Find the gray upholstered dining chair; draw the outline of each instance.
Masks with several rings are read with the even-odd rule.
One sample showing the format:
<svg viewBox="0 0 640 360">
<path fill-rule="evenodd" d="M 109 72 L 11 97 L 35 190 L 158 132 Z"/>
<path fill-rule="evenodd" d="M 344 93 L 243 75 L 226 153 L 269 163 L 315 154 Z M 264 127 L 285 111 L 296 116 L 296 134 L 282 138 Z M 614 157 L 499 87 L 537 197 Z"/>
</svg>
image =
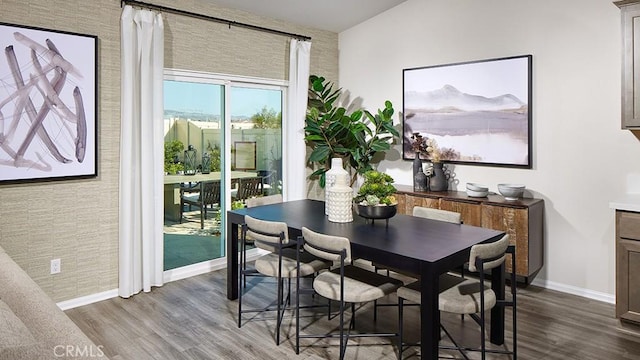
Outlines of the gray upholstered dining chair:
<svg viewBox="0 0 640 360">
<path fill-rule="evenodd" d="M 275 194 L 277 195 L 263 196 L 253 198 L 249 198 L 245 200 L 245 207 L 250 208 L 278 203 L 283 203 L 283 198 L 281 194 Z M 247 249 L 245 247 L 248 245 L 253 245 L 264 250 L 270 251 L 274 250 L 273 246 L 268 244 L 256 243 L 252 237 L 247 236 L 243 244 L 243 249 L 241 252 L 241 256 L 244 256 L 243 262 L 245 270 L 247 269 L 246 252 Z M 243 276 L 245 284 L 246 286 L 246 276 Z M 245 274 L 249 273 L 245 271 L 245 272 Z"/>
<path fill-rule="evenodd" d="M 413 216 L 435 220 L 448 222 L 457 224 L 461 224 L 461 214 L 457 212 L 450 211 L 424 207 L 414 206 L 412 213 Z M 376 270 L 386 270 L 389 276 L 389 269 L 382 267 L 375 263 L 372 264 Z"/>
<path fill-rule="evenodd" d="M 334 265 L 332 270 L 320 273 L 313 280 L 312 285 L 314 292 L 325 298 L 339 303 L 339 319 L 340 359 L 344 359 L 348 339 L 354 337 L 376 336 L 383 337 L 398 337 L 398 333 L 352 334 L 350 330 L 345 331 L 345 324 L 344 315 L 347 302 L 351 304 L 351 318 L 349 324 L 349 329 L 355 328 L 355 304 L 369 302 L 379 299 L 393 293 L 402 285 L 401 281 L 355 266 L 351 265 L 351 245 L 348 238 L 329 235 L 315 232 L 302 226 L 302 236 L 298 238 L 297 246 L 299 259 L 305 254 L 310 254 L 326 261 L 331 261 Z M 335 333 L 323 334 L 300 334 L 300 294 L 302 290 L 300 286 L 300 279 L 298 278 L 296 284 L 296 353 L 299 354 L 300 338 L 319 338 L 334 337 Z M 298 260 L 298 266 L 302 266 L 302 262 Z"/>
<path fill-rule="evenodd" d="M 414 206 L 412 214 L 413 216 L 425 218 L 434 220 L 443 221 L 455 224 L 462 224 L 461 214 L 457 212 L 446 210 L 416 206 Z M 459 268 L 460 273 L 464 276 L 464 265 Z"/>
<path fill-rule="evenodd" d="M 457 224 L 461 224 L 461 214 L 457 212 L 426 207 L 414 206 L 412 213 L 413 216 Z M 414 278 L 415 274 L 409 274 L 395 269 L 391 269 L 378 265 L 380 264 L 373 263 L 373 265 L 376 270 L 386 270 L 387 276 L 391 276 L 390 271 L 393 271 L 399 273 L 398 277 L 403 279 L 406 283 L 418 280 Z M 396 306 L 396 304 L 379 304 L 376 300 L 374 303 L 374 320 L 377 320 L 377 310 L 379 306 Z M 461 273 L 464 274 L 464 267 L 461 268 Z"/>
<path fill-rule="evenodd" d="M 414 216 L 436 220 L 443 221 L 460 224 L 461 222 L 461 213 L 451 211 L 425 207 L 415 206 L 413 209 L 412 215 Z"/>
<path fill-rule="evenodd" d="M 258 170 L 256 175 L 262 178 L 262 186 L 264 194 L 267 195 L 273 194 L 274 191 L 278 189 L 276 188 L 277 182 L 277 174 L 276 170 Z"/>
<path fill-rule="evenodd" d="M 201 229 L 204 229 L 204 222 L 207 216 L 207 212 L 209 209 L 213 210 L 215 206 L 219 206 L 220 200 L 221 185 L 219 180 L 200 182 L 198 186 L 200 191 L 194 196 L 181 189 L 180 199 L 179 222 L 182 224 L 184 207 L 186 205 L 199 207 L 200 212 L 200 217 Z"/>
<path fill-rule="evenodd" d="M 246 215 L 241 230 L 241 251 L 246 252 L 246 242 L 249 237 L 255 240 L 256 245 L 274 251 L 259 257 L 255 261 L 254 268 L 249 269 L 245 266 L 246 254 L 240 254 L 240 270 L 238 298 L 238 327 L 242 327 L 242 314 L 277 310 L 277 314 L 275 338 L 276 344 L 280 344 L 280 329 L 284 313 L 290 301 L 291 278 L 296 278 L 298 274 L 302 277 L 308 276 L 330 267 L 331 263 L 307 254 L 299 258 L 296 253 L 296 249 L 289 241 L 287 224 L 282 222 L 265 221 Z M 243 309 L 243 295 L 248 289 L 244 280 L 247 275 L 270 277 L 276 279 L 276 308 L 274 309 L 268 305 L 258 309 Z M 283 297 L 284 287 L 284 279 L 288 279 L 288 287 L 287 298 Z"/>
<path fill-rule="evenodd" d="M 262 196 L 251 198 L 245 199 L 245 206 L 248 208 L 259 206 L 268 205 L 278 203 L 282 203 L 283 199 L 282 194 L 273 194 L 275 195 Z"/>
<path fill-rule="evenodd" d="M 499 300 L 491 287 L 485 284 L 484 272 L 502 265 L 505 261 L 508 252 L 511 256 L 512 269 L 515 269 L 515 247 L 509 244 L 509 235 L 505 235 L 499 240 L 491 243 L 474 245 L 471 249 L 469 260 L 469 271 L 478 273 L 480 279 L 470 279 L 448 274 L 440 275 L 439 311 L 444 312 L 465 315 L 470 315 L 480 327 L 480 342 L 481 346 L 479 349 L 460 346 L 453 338 L 443 325 L 441 327 L 447 336 L 452 342 L 454 346 L 441 346 L 441 348 L 456 349 L 467 359 L 466 351 L 480 351 L 483 360 L 486 358 L 486 353 L 501 353 L 513 354 L 513 360 L 517 359 L 516 299 L 516 276 L 513 270 L 511 274 L 511 299 Z M 512 306 L 512 314 L 513 347 L 511 351 L 499 349 L 486 349 L 486 339 L 485 312 L 496 306 Z M 399 288 L 397 292 L 399 303 L 399 356 L 401 360 L 404 347 L 403 340 L 403 311 L 405 299 L 415 304 L 420 304 L 421 298 L 419 281 L 409 285 Z"/>
<path fill-rule="evenodd" d="M 243 201 L 252 197 L 263 196 L 263 185 L 261 177 L 251 177 L 249 178 L 241 178 L 239 182 L 238 188 L 235 200 L 243 200 Z"/>
</svg>

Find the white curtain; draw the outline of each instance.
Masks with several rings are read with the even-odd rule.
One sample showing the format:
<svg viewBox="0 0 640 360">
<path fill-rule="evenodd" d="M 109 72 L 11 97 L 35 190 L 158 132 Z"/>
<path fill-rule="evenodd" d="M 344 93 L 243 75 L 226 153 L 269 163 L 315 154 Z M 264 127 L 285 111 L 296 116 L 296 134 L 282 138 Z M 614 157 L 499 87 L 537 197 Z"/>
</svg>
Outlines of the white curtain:
<svg viewBox="0 0 640 360">
<path fill-rule="evenodd" d="M 286 155 L 283 159 L 283 163 L 286 167 L 285 170 L 284 183 L 288 191 L 285 194 L 287 200 L 295 200 L 306 199 L 306 177 L 305 168 L 306 147 L 304 139 L 304 131 L 308 93 L 308 84 L 310 60 L 310 52 L 311 42 L 292 39 L 290 46 L 290 57 L 288 103 L 288 122 L 285 135 L 287 147 Z"/>
<path fill-rule="evenodd" d="M 142 291 L 149 292 L 152 286 L 161 286 L 163 282 L 163 182 L 163 68 L 164 46 L 163 21 L 160 14 L 147 10 L 137 10 L 128 5 L 123 8 L 121 19 L 121 131 L 120 154 L 119 239 L 119 296 L 128 297 Z"/>
</svg>

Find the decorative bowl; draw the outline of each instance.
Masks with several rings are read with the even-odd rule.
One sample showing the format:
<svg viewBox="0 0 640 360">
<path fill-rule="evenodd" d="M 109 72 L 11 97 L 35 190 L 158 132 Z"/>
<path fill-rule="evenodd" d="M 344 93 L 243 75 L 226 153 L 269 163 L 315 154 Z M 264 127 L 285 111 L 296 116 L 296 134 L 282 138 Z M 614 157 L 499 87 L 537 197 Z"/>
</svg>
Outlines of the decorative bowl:
<svg viewBox="0 0 640 360">
<path fill-rule="evenodd" d="M 467 183 L 466 186 L 467 190 L 470 190 L 480 192 L 488 192 L 488 188 L 486 185 L 475 183 Z"/>
<path fill-rule="evenodd" d="M 488 190 L 483 191 L 479 191 L 468 189 L 467 188 L 466 192 L 469 197 L 479 197 L 479 198 L 483 197 L 487 197 L 488 193 Z"/>
<path fill-rule="evenodd" d="M 522 197 L 526 185 L 518 184 L 498 184 L 498 190 L 505 198 L 505 200 L 517 200 Z"/>
<path fill-rule="evenodd" d="M 364 218 L 369 219 L 388 219 L 396 215 L 397 211 L 397 204 L 391 205 L 382 205 L 372 206 L 356 204 L 356 211 L 358 215 Z"/>
</svg>

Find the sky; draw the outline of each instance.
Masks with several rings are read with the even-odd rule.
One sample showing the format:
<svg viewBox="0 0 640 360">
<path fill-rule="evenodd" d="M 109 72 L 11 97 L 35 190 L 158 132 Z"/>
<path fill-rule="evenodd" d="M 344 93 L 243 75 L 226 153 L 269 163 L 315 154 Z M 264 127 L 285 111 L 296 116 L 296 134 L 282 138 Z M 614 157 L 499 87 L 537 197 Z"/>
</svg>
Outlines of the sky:
<svg viewBox="0 0 640 360">
<path fill-rule="evenodd" d="M 172 81 L 166 80 L 164 83 L 164 108 L 168 110 L 173 110 L 204 113 L 209 114 L 220 115 L 223 102 L 222 94 L 224 87 L 221 85 L 179 81 Z M 282 102 L 282 92 L 278 90 L 249 88 L 232 86 L 231 91 L 231 102 L 230 104 L 232 116 L 244 116 L 249 117 L 261 111 L 264 106 L 277 112 L 281 112 Z"/>
<path fill-rule="evenodd" d="M 448 84 L 456 87 L 459 91 L 470 94 L 492 97 L 508 94 L 514 95 L 524 103 L 528 103 L 529 80 L 528 75 L 528 57 L 517 57 L 509 59 L 499 59 L 495 61 L 485 61 L 470 63 L 454 64 L 412 69 L 405 69 L 403 73 L 404 91 L 429 91 L 439 89 Z"/>
</svg>

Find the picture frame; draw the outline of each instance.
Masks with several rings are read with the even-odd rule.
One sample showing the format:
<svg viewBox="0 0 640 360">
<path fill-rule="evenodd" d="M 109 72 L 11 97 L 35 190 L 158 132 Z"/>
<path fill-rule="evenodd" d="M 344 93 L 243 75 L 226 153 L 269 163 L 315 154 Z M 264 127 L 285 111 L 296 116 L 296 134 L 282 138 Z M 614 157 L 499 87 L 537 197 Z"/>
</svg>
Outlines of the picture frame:
<svg viewBox="0 0 640 360">
<path fill-rule="evenodd" d="M 0 59 L 0 71 L 5 77 L 0 84 L 0 184 L 75 179 L 97 177 L 97 67 L 98 51 L 97 36 L 0 22 L 0 42 L 6 53 Z"/>
<path fill-rule="evenodd" d="M 256 170 L 256 141 L 235 141 L 234 144 L 235 151 L 234 152 L 234 164 L 236 170 Z"/>
<path fill-rule="evenodd" d="M 404 69 L 403 74 L 403 159 L 410 160 L 419 152 L 422 159 L 431 160 L 435 156 L 437 161 L 462 164 L 526 168 L 532 168 L 532 55 L 515 56 Z M 427 145 L 434 145 L 429 149 L 438 153 L 427 152 Z"/>
</svg>

